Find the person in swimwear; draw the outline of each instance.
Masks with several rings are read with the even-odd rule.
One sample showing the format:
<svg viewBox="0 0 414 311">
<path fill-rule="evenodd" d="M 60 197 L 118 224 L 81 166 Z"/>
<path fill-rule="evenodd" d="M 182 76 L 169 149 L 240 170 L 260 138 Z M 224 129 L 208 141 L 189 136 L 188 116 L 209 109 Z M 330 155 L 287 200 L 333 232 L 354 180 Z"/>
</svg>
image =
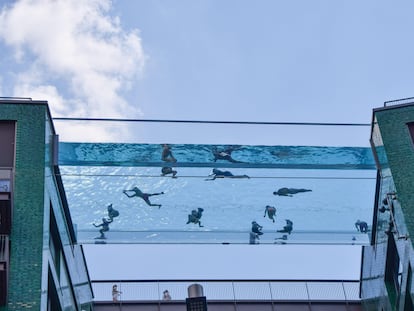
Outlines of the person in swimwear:
<svg viewBox="0 0 414 311">
<path fill-rule="evenodd" d="M 196 209 L 198 210 L 192 210 L 191 214 L 188 215 L 188 220 L 186 224 L 192 223 L 200 225 L 198 226 L 200 227 L 204 227 L 201 224 L 200 218 L 202 217 L 202 212 L 205 210 L 201 208 Z"/>
<path fill-rule="evenodd" d="M 112 205 L 111 203 L 107 208 L 109 220 L 110 219 L 112 222 L 113 218 L 120 216 L 119 215 L 119 211 L 115 210 Z"/>
<path fill-rule="evenodd" d="M 102 227 L 99 231 L 101 235 L 96 239 L 106 239 L 104 232 L 110 231 L 109 230 L 109 224 L 114 220 L 103 218 L 102 219 L 102 223 L 98 225 L 97 226 L 94 222 L 93 225 L 96 227 Z"/>
<path fill-rule="evenodd" d="M 170 167 L 162 167 L 161 172 L 161 176 L 165 176 L 171 174 L 172 174 L 172 178 L 178 178 L 176 177 L 177 171 Z"/>
<path fill-rule="evenodd" d="M 358 219 L 356 223 L 355 222 L 355 226 L 357 230 L 358 231 L 362 233 L 367 233 L 368 231 L 368 224 L 364 221 L 362 221 Z"/>
<path fill-rule="evenodd" d="M 212 150 L 214 158 L 214 162 L 216 162 L 218 160 L 225 160 L 234 163 L 244 163 L 240 161 L 238 161 L 232 158 L 231 153 L 237 148 L 231 147 L 227 148 L 223 150 L 218 150 L 215 146 Z"/>
<path fill-rule="evenodd" d="M 263 235 L 263 232 L 261 231 L 263 227 L 259 225 L 256 221 L 253 221 L 252 223 L 252 227 L 251 232 L 256 233 L 258 236 Z"/>
<path fill-rule="evenodd" d="M 293 229 L 293 222 L 291 220 L 287 219 L 285 219 L 286 223 L 286 224 L 283 228 L 282 230 L 277 230 L 277 232 L 286 233 L 288 233 L 290 235 Z"/>
<path fill-rule="evenodd" d="M 217 178 L 250 178 L 249 176 L 245 175 L 234 175 L 229 171 L 222 171 L 218 169 L 215 168 L 212 170 L 212 174 L 210 174 L 211 178 L 207 179 L 205 179 L 206 181 L 210 180 L 214 180 Z"/>
<path fill-rule="evenodd" d="M 177 162 L 177 161 L 173 155 L 169 145 L 167 144 L 163 144 L 162 158 L 161 156 L 162 161 L 169 162 Z"/>
<path fill-rule="evenodd" d="M 134 189 L 128 190 L 123 190 L 123 193 L 129 198 L 135 197 L 139 197 L 141 198 L 145 201 L 147 205 L 152 206 L 158 206 L 159 208 L 163 205 L 159 204 L 154 204 L 150 202 L 149 197 L 153 196 L 158 195 L 164 194 L 164 192 L 156 193 L 151 193 L 153 194 L 148 193 L 144 193 L 137 187 L 132 188 Z M 132 195 L 128 194 L 128 192 L 134 192 Z"/>
<path fill-rule="evenodd" d="M 264 215 L 265 218 L 267 213 L 268 218 L 272 220 L 274 223 L 275 221 L 274 217 L 276 216 L 276 208 L 272 206 L 267 205 L 265 208 Z"/>
</svg>

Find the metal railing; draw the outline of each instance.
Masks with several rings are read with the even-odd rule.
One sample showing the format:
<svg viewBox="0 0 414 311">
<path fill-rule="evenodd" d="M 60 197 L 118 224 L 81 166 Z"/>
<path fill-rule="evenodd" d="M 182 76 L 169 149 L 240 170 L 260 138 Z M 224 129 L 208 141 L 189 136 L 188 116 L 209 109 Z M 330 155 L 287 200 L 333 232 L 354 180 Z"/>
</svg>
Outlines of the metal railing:
<svg viewBox="0 0 414 311">
<path fill-rule="evenodd" d="M 154 303 L 161 302 L 164 289 L 168 290 L 171 296 L 171 301 L 182 302 L 188 297 L 187 290 L 189 286 L 195 283 L 202 285 L 205 295 L 209 301 L 273 301 L 294 302 L 315 301 L 348 302 L 360 302 L 360 284 L 359 280 L 121 280 L 102 280 L 100 281 L 96 280 L 92 282 L 92 287 L 94 292 L 95 302 L 101 302 L 112 301 L 112 286 L 116 284 L 119 291 L 120 291 L 118 299 L 119 303 L 126 302 L 150 302 Z"/>
</svg>

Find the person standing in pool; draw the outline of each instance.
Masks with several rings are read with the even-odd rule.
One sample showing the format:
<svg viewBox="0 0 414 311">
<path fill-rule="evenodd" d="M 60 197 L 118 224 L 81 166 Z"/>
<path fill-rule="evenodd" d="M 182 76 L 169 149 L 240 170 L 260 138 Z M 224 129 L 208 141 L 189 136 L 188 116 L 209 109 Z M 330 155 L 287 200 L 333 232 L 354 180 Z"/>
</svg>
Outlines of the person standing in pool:
<svg viewBox="0 0 414 311">
<path fill-rule="evenodd" d="M 149 197 L 153 196 L 158 195 L 164 194 L 164 192 L 149 194 L 151 193 L 145 193 L 141 191 L 138 187 L 135 187 L 129 190 L 123 190 L 123 193 L 129 198 L 135 197 L 139 197 L 143 199 L 146 203 L 147 205 L 152 206 L 158 206 L 159 208 L 163 205 L 159 204 L 154 204 L 150 202 Z M 133 194 L 128 194 L 128 192 L 133 192 Z"/>
<path fill-rule="evenodd" d="M 202 216 L 202 214 L 204 210 L 203 208 L 199 208 L 196 210 L 192 210 L 191 214 L 188 215 L 188 220 L 186 224 L 192 223 L 197 224 L 200 226 L 198 227 L 203 227 L 200 220 Z"/>
<path fill-rule="evenodd" d="M 97 226 L 94 222 L 93 225 L 96 227 L 102 227 L 99 231 L 101 235 L 99 235 L 101 236 L 96 238 L 98 239 L 106 239 L 105 235 L 104 233 L 108 231 L 109 231 L 109 224 L 114 220 L 110 219 L 102 218 L 102 223 L 98 225 Z"/>
<path fill-rule="evenodd" d="M 176 159 L 173 155 L 169 145 L 167 144 L 163 144 L 163 149 L 161 159 L 165 162 L 170 162 L 174 163 L 178 161 Z M 173 167 L 165 166 L 167 167 L 162 167 L 161 172 L 161 176 L 165 176 L 171 174 L 172 174 L 172 178 L 176 178 L 177 171 L 172 168 Z"/>
<path fill-rule="evenodd" d="M 259 225 L 256 221 L 253 221 L 252 224 L 251 232 L 256 233 L 258 236 L 263 235 L 262 229 L 263 227 Z"/>
<path fill-rule="evenodd" d="M 368 224 L 364 221 L 362 221 L 358 219 L 356 223 L 355 222 L 355 226 L 357 230 L 358 231 L 362 233 L 367 233 L 368 231 Z"/>
<path fill-rule="evenodd" d="M 167 162 L 173 162 L 173 163 L 177 162 L 176 158 L 173 155 L 169 145 L 167 144 L 163 144 L 162 158 L 161 156 L 162 161 Z"/>
<path fill-rule="evenodd" d="M 161 172 L 161 176 L 165 176 L 171 174 L 172 174 L 172 178 L 178 178 L 176 177 L 177 171 L 170 167 L 162 167 Z"/>
</svg>

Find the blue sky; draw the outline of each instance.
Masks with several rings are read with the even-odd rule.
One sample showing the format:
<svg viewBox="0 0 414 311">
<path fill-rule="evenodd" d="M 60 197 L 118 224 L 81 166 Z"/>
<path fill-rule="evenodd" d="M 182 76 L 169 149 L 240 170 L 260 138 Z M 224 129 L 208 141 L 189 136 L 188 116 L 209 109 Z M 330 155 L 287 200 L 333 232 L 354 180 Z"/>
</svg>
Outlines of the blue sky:
<svg viewBox="0 0 414 311">
<path fill-rule="evenodd" d="M 0 96 L 28 97 L 49 102 L 53 117 L 86 117 L 238 121 L 371 123 L 372 108 L 381 107 L 384 101 L 413 96 L 414 70 L 412 47 L 414 2 L 406 0 L 395 2 L 380 0 L 321 0 L 261 1 L 235 0 L 82 0 L 26 0 L 14 1 L 0 0 Z M 103 141 L 301 145 L 325 145 L 368 146 L 370 127 L 347 128 L 317 127 L 214 126 L 123 125 L 56 122 L 61 141 Z M 353 258 L 360 258 L 359 248 Z M 108 262 L 117 259 L 107 255 Z"/>
<path fill-rule="evenodd" d="M 37 1 L 1 1 L 0 21 L 0 96 L 20 96 L 49 101 L 53 116 L 246 121 L 370 123 L 373 108 L 381 106 L 384 101 L 412 96 L 413 72 L 411 41 L 414 22 L 410 15 L 414 8 L 411 1 L 400 1 L 396 4 L 388 1 L 285 1 L 263 0 L 256 2 L 244 0 L 163 0 Z M 347 145 L 368 145 L 369 127 L 353 129 L 341 128 L 243 127 L 198 127 L 193 125 L 178 129 L 155 126 L 113 128 L 103 124 L 69 126 L 59 123 L 60 135 L 68 140 L 119 140 L 120 135 L 127 141 L 154 141 L 161 140 L 184 143 L 207 142 L 258 144 Z"/>
</svg>

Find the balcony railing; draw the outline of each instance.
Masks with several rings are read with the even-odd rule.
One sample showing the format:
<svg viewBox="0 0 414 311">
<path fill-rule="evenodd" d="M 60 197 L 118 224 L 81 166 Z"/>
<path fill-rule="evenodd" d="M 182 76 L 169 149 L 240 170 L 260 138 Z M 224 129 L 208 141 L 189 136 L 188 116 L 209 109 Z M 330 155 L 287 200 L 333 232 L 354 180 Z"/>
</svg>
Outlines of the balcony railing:
<svg viewBox="0 0 414 311">
<path fill-rule="evenodd" d="M 312 301 L 353 302 L 360 301 L 359 291 L 360 287 L 359 281 L 350 280 L 268 280 L 264 281 L 260 280 L 170 280 L 125 280 L 121 281 L 111 280 L 105 280 L 103 281 L 92 281 L 92 287 L 94 292 L 95 302 L 101 302 L 112 301 L 112 288 L 115 284 L 120 292 L 118 299 L 120 303 L 125 302 L 138 302 L 152 303 L 162 301 L 163 290 L 168 290 L 171 296 L 171 302 L 184 302 L 188 295 L 188 287 L 195 283 L 200 284 L 203 288 L 208 301 L 264 301 L 297 302 Z"/>
</svg>

